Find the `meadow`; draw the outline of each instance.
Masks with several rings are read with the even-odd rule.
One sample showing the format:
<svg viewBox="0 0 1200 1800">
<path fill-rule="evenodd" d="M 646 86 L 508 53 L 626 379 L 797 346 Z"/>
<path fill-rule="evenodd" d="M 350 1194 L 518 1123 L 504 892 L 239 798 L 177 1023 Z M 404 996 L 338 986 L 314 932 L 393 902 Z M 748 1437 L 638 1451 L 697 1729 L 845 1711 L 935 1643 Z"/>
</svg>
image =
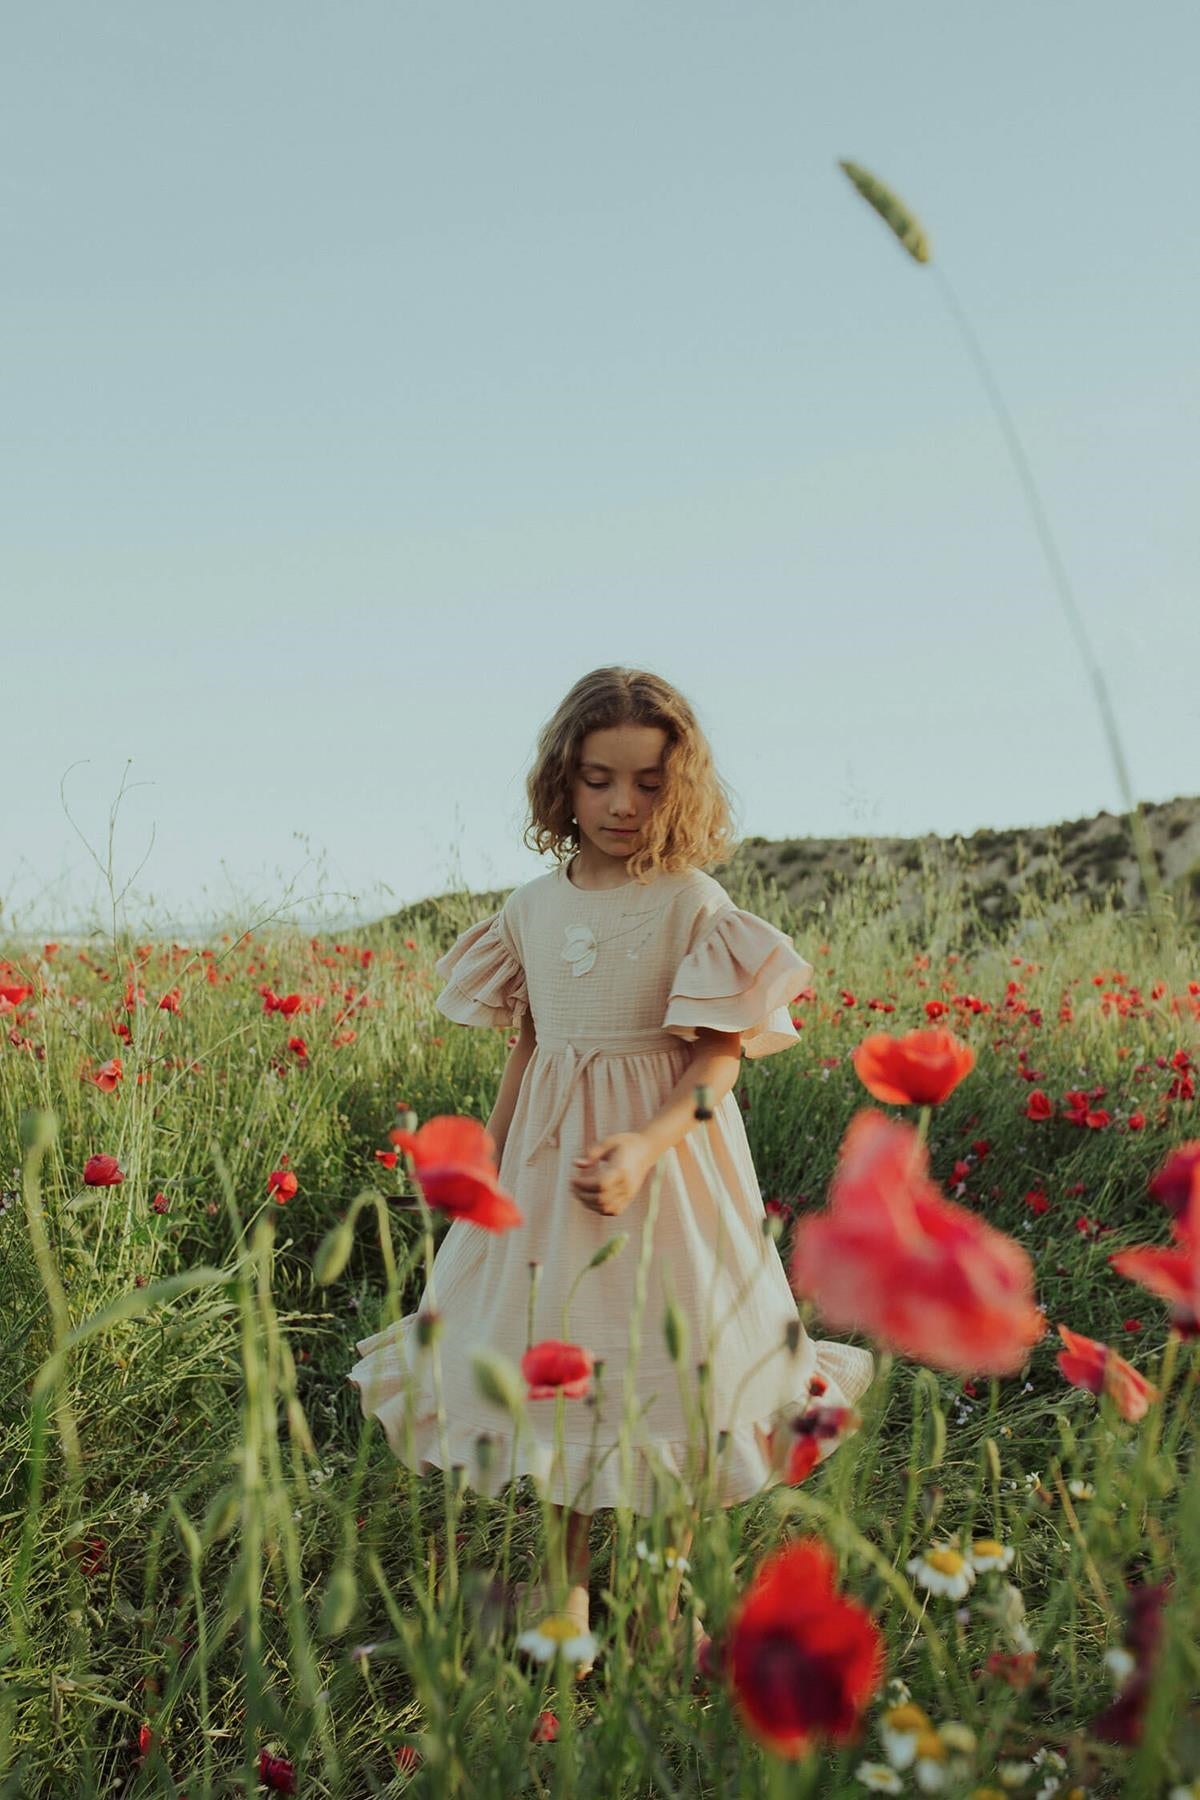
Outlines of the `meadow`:
<svg viewBox="0 0 1200 1800">
<path fill-rule="evenodd" d="M 341 940 L 226 925 L 195 944 L 137 941 L 118 929 L 74 943 L 0 943 L 0 1795 L 391 1796 L 850 1796 L 872 1792 L 991 1796 L 1200 1794 L 1200 1480 L 1195 1457 L 1200 1241 L 1185 1231 L 1200 1014 L 1195 922 L 1023 894 L 1017 920 L 992 929 L 942 870 L 930 873 L 918 913 L 900 918 L 877 887 L 848 885 L 824 917 L 791 919 L 778 894 L 743 875 L 731 897 L 791 932 L 816 972 L 793 1006 L 799 1046 L 743 1068 L 737 1090 L 765 1202 L 764 1228 L 788 1266 L 806 1222 L 824 1215 L 847 1127 L 867 1107 L 920 1130 L 938 1190 L 1027 1252 L 1046 1329 L 1010 1374 L 933 1367 L 876 1340 L 879 1374 L 836 1454 L 738 1507 L 705 1515 L 686 1559 L 678 1627 L 665 1619 L 665 1564 L 682 1516 L 674 1502 L 651 1525 L 623 1513 L 596 1520 L 592 1543 L 595 1668 L 577 1680 L 569 1653 L 518 1657 L 505 1596 L 535 1569 L 545 1522 L 538 1483 L 526 1477 L 489 1502 L 456 1471 L 415 1479 L 398 1463 L 345 1379 L 358 1340 L 414 1307 L 445 1213 L 428 1206 L 391 1134 L 399 1116 L 487 1118 L 507 1053 L 505 1033 L 461 1029 L 435 1013 L 433 959 L 485 908 L 465 893 Z M 865 1037 L 936 1028 L 970 1046 L 974 1064 L 942 1102 L 923 1109 L 873 1098 L 851 1058 Z M 1167 1303 L 1108 1260 L 1133 1246 L 1191 1254 L 1192 1305 Z M 659 1610 L 658 1646 L 633 1654 L 621 1626 L 635 1600 Z M 780 1608 L 751 1643 L 747 1594 Z M 764 1586 L 776 1556 L 804 1590 Z M 835 1332 L 803 1295 L 800 1312 L 816 1336 Z M 1063 1368 L 1060 1325 L 1088 1341 Z"/>
</svg>

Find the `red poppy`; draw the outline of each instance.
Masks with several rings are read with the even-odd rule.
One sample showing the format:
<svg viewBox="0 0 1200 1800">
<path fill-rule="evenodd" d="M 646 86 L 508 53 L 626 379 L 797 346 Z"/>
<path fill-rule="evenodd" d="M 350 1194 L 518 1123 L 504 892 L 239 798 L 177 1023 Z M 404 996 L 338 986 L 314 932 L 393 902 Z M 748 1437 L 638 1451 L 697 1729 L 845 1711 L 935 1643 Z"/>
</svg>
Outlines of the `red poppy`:
<svg viewBox="0 0 1200 1800">
<path fill-rule="evenodd" d="M 83 1179 L 86 1185 L 95 1186 L 119 1185 L 126 1177 L 119 1167 L 116 1157 L 106 1154 L 95 1154 L 87 1160 L 83 1173 Z"/>
<path fill-rule="evenodd" d="M 1113 1399 L 1122 1417 L 1131 1422 L 1141 1419 L 1158 1396 L 1158 1390 L 1124 1359 L 1103 1343 L 1072 1331 L 1060 1324 L 1057 1329 L 1065 1348 L 1055 1357 L 1060 1371 L 1071 1384 L 1097 1395 L 1107 1392 Z"/>
<path fill-rule="evenodd" d="M 94 1072 L 91 1078 L 92 1082 L 104 1092 L 112 1092 L 124 1077 L 122 1058 L 115 1056 Z"/>
<path fill-rule="evenodd" d="M 159 1191 L 154 1196 L 152 1202 L 152 1210 L 159 1215 L 164 1215 L 168 1212 L 170 1202 L 165 1192 Z"/>
<path fill-rule="evenodd" d="M 542 1711 L 538 1715 L 530 1735 L 531 1741 L 536 1742 L 553 1742 L 557 1739 L 559 1732 L 559 1722 L 557 1716 L 551 1711 Z"/>
<path fill-rule="evenodd" d="M 414 1175 L 428 1204 L 489 1230 L 500 1231 L 523 1224 L 524 1217 L 511 1198 L 500 1190 L 494 1159 L 495 1141 L 478 1121 L 457 1115 L 436 1115 L 413 1133 L 394 1128 L 388 1134 L 393 1143 L 413 1157 Z"/>
<path fill-rule="evenodd" d="M 402 1772 L 409 1773 L 416 1769 L 421 1763 L 421 1753 L 411 1744 L 401 1744 L 395 1751 L 395 1764 Z"/>
<path fill-rule="evenodd" d="M 781 1480 L 788 1485 L 799 1485 L 822 1458 L 822 1443 L 833 1445 L 861 1423 L 860 1415 L 851 1408 L 817 1404 L 810 1405 L 784 1426 L 776 1428 L 768 1434 L 768 1451 L 773 1467 L 777 1457 L 782 1461 Z"/>
<path fill-rule="evenodd" d="M 1137 1247 L 1111 1254 L 1107 1260 L 1118 1273 L 1137 1282 L 1169 1303 L 1171 1326 L 1182 1336 L 1188 1338 L 1200 1336 L 1200 1173 L 1194 1170 L 1186 1215 L 1173 1219 L 1171 1228 L 1177 1247 Z"/>
<path fill-rule="evenodd" d="M 1200 1138 L 1182 1143 L 1167 1159 L 1148 1184 L 1148 1191 L 1152 1197 L 1164 1204 L 1177 1220 L 1186 1214 L 1193 1183 L 1200 1168 Z"/>
<path fill-rule="evenodd" d="M 158 1008 L 178 1015 L 180 1011 L 181 996 L 179 988 L 174 988 L 163 994 L 158 1003 Z"/>
<path fill-rule="evenodd" d="M 831 1185 L 827 1211 L 798 1221 L 789 1277 L 796 1294 L 812 1298 L 823 1317 L 837 1328 L 863 1330 L 885 1346 L 933 1367 L 960 1374 L 1009 1374 L 1020 1368 L 1033 1344 L 1044 1335 L 1045 1323 L 1033 1300 L 1033 1264 L 1023 1247 L 964 1207 L 945 1199 L 928 1175 L 928 1151 L 912 1127 L 867 1108 L 850 1121 Z"/>
<path fill-rule="evenodd" d="M 287 1048 L 300 1060 L 305 1060 L 309 1056 L 306 1041 L 303 1037 L 293 1036 L 287 1039 Z"/>
<path fill-rule="evenodd" d="M 836 1565 L 830 1550 L 817 1538 L 801 1538 L 766 1556 L 736 1608 L 729 1629 L 727 1663 L 737 1705 L 750 1732 L 776 1754 L 794 1759 L 804 1755 L 815 1741 L 851 1742 L 857 1735 L 862 1711 L 880 1684 L 884 1663 L 884 1638 L 865 1606 L 836 1592 L 834 1584 Z"/>
<path fill-rule="evenodd" d="M 1048 1095 L 1044 1091 L 1035 1088 L 1028 1097 L 1024 1115 L 1030 1120 L 1038 1122 L 1048 1120 L 1054 1116 L 1054 1106 Z"/>
<path fill-rule="evenodd" d="M 270 1172 L 267 1185 L 268 1196 L 274 1195 L 278 1204 L 284 1204 L 298 1192 L 298 1179 L 292 1171 L 281 1168 Z"/>
<path fill-rule="evenodd" d="M 31 986 L 26 984 L 16 985 L 0 984 L 0 1013 L 4 1013 L 17 1008 L 32 994 L 33 990 Z"/>
<path fill-rule="evenodd" d="M 272 1756 L 265 1750 L 260 1753 L 259 1768 L 259 1781 L 271 1790 L 287 1794 L 295 1794 L 297 1790 L 294 1764 L 286 1758 Z"/>
<path fill-rule="evenodd" d="M 399 1155 L 398 1151 L 375 1150 L 374 1155 L 375 1159 L 384 1167 L 390 1170 L 395 1168 Z"/>
<path fill-rule="evenodd" d="M 560 1390 L 567 1398 L 583 1398 L 589 1391 L 594 1360 L 591 1352 L 580 1346 L 557 1340 L 545 1340 L 530 1347 L 521 1358 L 521 1372 L 528 1385 L 527 1399 L 553 1398 Z"/>
<path fill-rule="evenodd" d="M 987 1657 L 985 1666 L 987 1673 L 998 1677 L 1015 1689 L 1022 1689 L 1028 1686 L 1036 1671 L 1036 1652 L 1009 1653 L 993 1650 Z"/>
<path fill-rule="evenodd" d="M 851 1060 L 862 1083 L 875 1098 L 891 1104 L 940 1105 L 974 1067 L 975 1055 L 973 1049 L 945 1029 L 912 1030 L 899 1038 L 883 1032 L 866 1036 L 851 1054 Z"/>
</svg>

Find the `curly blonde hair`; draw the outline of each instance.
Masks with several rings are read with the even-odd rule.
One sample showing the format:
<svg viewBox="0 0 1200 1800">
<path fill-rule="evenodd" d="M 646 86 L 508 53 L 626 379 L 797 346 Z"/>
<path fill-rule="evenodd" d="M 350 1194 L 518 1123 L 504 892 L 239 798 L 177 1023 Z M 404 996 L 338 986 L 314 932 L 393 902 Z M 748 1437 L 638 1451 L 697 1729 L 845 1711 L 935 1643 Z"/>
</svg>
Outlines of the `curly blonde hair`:
<svg viewBox="0 0 1200 1800">
<path fill-rule="evenodd" d="M 666 680 L 645 670 L 611 666 L 593 670 L 574 684 L 539 734 L 536 757 L 526 781 L 529 815 L 522 842 L 543 854 L 549 849 L 561 864 L 578 848 L 581 834 L 572 814 L 572 788 L 581 764 L 583 740 L 593 731 L 624 725 L 659 727 L 666 733 L 662 787 L 646 827 L 643 844 L 626 861 L 629 875 L 641 882 L 661 873 L 673 873 L 729 860 L 735 845 L 730 791 L 717 775 L 709 745 L 687 700 Z"/>
</svg>

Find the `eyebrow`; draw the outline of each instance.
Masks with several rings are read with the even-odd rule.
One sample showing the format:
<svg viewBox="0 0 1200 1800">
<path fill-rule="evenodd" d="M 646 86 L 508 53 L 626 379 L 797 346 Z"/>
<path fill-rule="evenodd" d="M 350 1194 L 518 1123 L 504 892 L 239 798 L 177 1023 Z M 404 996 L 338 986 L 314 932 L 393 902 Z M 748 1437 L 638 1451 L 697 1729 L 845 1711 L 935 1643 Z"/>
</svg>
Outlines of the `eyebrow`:
<svg viewBox="0 0 1200 1800">
<path fill-rule="evenodd" d="M 581 768 L 591 768 L 606 772 L 613 772 L 609 766 L 602 763 L 588 760 L 581 763 Z M 639 774 L 650 773 L 661 773 L 661 764 L 656 764 L 635 772 Z"/>
</svg>

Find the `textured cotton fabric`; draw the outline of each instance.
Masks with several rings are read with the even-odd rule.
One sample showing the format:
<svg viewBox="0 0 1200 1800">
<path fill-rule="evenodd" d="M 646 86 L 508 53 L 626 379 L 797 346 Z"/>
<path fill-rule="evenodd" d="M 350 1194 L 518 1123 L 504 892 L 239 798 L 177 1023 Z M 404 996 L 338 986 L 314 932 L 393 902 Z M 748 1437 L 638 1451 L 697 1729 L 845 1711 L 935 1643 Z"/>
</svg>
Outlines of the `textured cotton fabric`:
<svg viewBox="0 0 1200 1800">
<path fill-rule="evenodd" d="M 703 1438 L 695 1409 L 690 1433 L 680 1380 L 694 1410 L 703 1398 L 696 1364 L 708 1363 L 708 1407 L 721 1505 L 749 1499 L 774 1482 L 766 1433 L 805 1407 L 814 1374 L 825 1378 L 824 1405 L 852 1405 L 871 1383 L 871 1353 L 806 1335 L 777 1248 L 762 1230 L 765 1212 L 738 1104 L 731 1092 L 658 1163 L 663 1181 L 650 1243 L 636 1368 L 630 1336 L 653 1176 L 618 1218 L 592 1213 L 570 1191 L 574 1159 L 602 1137 L 643 1128 L 661 1110 L 691 1060 L 699 1027 L 741 1032 L 744 1055 L 755 1058 L 787 1050 L 799 1041 L 788 1007 L 813 973 L 783 932 L 734 904 L 719 883 L 699 869 L 594 892 L 574 886 L 565 864 L 510 893 L 501 910 L 466 930 L 434 967 L 445 983 L 435 1005 L 461 1025 L 513 1028 L 529 1010 L 538 1034 L 499 1161 L 499 1184 L 525 1215 L 522 1225 L 496 1234 L 457 1218 L 443 1236 L 418 1311 L 436 1310 L 446 1433 L 436 1422 L 431 1351 L 417 1346 L 415 1313 L 357 1343 L 361 1358 L 350 1371 L 365 1414 L 379 1417 L 395 1455 L 419 1473 L 458 1462 L 471 1486 L 493 1495 L 514 1475 L 536 1475 L 551 1500 L 582 1512 L 619 1504 L 648 1515 L 678 1481 L 690 1498 L 703 1464 Z M 528 1343 L 550 1338 L 582 1344 L 604 1363 L 594 1404 L 583 1398 L 562 1401 L 565 1456 L 554 1460 L 556 1400 L 530 1400 L 515 1452 L 510 1415 L 481 1395 L 471 1365 L 471 1350 L 489 1348 L 518 1365 Z M 679 1372 L 670 1359 L 663 1328 L 669 1294 L 686 1324 L 688 1346 Z M 563 1302 L 594 1253 L 619 1232 L 630 1234 L 626 1247 L 579 1280 L 564 1330 Z M 623 1469 L 620 1436 L 627 1378 L 634 1426 L 632 1453 Z M 529 1338 L 530 1267 L 542 1264 Z M 785 1342 L 789 1324 L 799 1332 L 795 1350 Z"/>
</svg>

